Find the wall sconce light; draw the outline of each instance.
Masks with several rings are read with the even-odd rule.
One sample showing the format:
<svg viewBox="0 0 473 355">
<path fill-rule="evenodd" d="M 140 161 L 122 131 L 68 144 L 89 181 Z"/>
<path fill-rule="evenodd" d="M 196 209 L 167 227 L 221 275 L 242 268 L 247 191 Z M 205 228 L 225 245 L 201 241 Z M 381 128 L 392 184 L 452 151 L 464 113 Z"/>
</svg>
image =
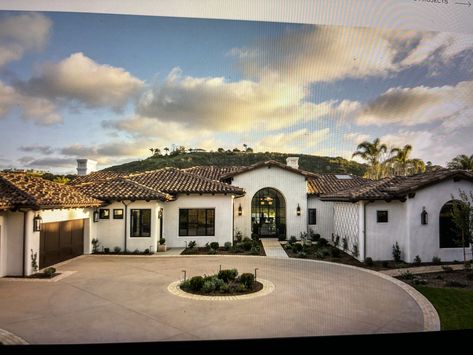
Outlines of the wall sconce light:
<svg viewBox="0 0 473 355">
<path fill-rule="evenodd" d="M 241 216 L 242 216 L 242 210 L 241 203 L 238 208 L 238 215 Z"/>
<path fill-rule="evenodd" d="M 161 219 L 162 219 L 163 215 L 163 208 L 160 208 L 158 214 L 158 218 Z"/>
<path fill-rule="evenodd" d="M 426 210 L 425 211 L 425 207 L 422 208 L 421 217 L 421 224 L 423 225 L 427 225 L 428 223 L 428 214 Z"/>
<path fill-rule="evenodd" d="M 93 222 L 98 222 L 99 220 L 99 213 L 96 209 L 93 213 Z"/>
<path fill-rule="evenodd" d="M 38 215 L 33 218 L 33 230 L 34 232 L 38 232 L 41 231 L 42 217 L 39 215 Z"/>
<path fill-rule="evenodd" d="M 296 210 L 297 217 L 298 216 L 302 215 L 301 214 L 301 209 L 299 203 Z"/>
</svg>

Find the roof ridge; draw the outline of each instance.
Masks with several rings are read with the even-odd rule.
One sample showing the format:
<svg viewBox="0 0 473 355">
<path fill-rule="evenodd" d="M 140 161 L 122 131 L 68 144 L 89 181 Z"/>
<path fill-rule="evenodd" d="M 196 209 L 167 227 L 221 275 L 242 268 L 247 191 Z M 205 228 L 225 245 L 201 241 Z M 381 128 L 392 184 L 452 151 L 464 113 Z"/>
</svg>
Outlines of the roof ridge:
<svg viewBox="0 0 473 355">
<path fill-rule="evenodd" d="M 10 173 L 1 173 L 0 176 L 5 183 L 9 186 L 16 190 L 19 193 L 26 199 L 24 200 L 30 200 L 34 202 L 35 204 L 37 203 L 37 199 L 29 193 L 21 189 L 9 179 L 4 176 Z M 13 172 L 10 174 L 15 174 L 20 175 L 27 176 L 27 174 L 23 172 L 19 172 L 13 173 Z"/>
<path fill-rule="evenodd" d="M 142 184 L 137 182 L 133 180 L 128 179 L 125 177 L 120 177 L 115 180 L 121 180 L 127 183 L 130 183 L 135 185 L 146 190 L 161 194 L 170 200 L 175 198 L 170 194 L 166 193 L 158 189 L 155 189 Z"/>
</svg>

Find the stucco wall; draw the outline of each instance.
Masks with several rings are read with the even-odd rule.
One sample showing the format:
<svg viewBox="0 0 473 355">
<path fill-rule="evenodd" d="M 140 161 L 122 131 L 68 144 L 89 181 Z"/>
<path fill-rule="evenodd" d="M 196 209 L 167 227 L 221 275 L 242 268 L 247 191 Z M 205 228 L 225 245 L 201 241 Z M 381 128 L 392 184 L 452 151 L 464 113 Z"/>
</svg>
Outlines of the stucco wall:
<svg viewBox="0 0 473 355">
<path fill-rule="evenodd" d="M 363 259 L 364 255 L 363 256 L 362 223 L 362 216 L 363 207 L 362 202 L 355 203 L 334 202 L 334 235 L 340 237 L 338 247 L 343 250 L 343 238 L 347 238 L 348 244 L 348 248 L 347 252 L 359 259 Z M 355 245 L 358 247 L 358 256 L 354 255 Z M 333 237 L 330 235 L 328 239 L 330 241 Z"/>
<path fill-rule="evenodd" d="M 406 259 L 408 251 L 407 228 L 406 203 L 398 201 L 384 202 L 386 201 L 376 201 L 366 205 L 366 227 L 367 231 L 366 238 L 366 247 L 367 257 L 371 257 L 374 260 L 393 260 L 392 248 L 396 241 L 397 241 L 401 250 L 401 259 Z M 377 223 L 377 210 L 388 210 L 388 223 Z"/>
<path fill-rule="evenodd" d="M 91 228 L 95 228 L 95 235 L 100 244 L 99 250 L 102 251 L 103 248 L 109 248 L 111 252 L 115 247 L 119 247 L 123 252 L 125 249 L 125 230 L 126 232 L 126 250 L 133 251 L 137 249 L 141 251 L 148 249 L 152 252 L 156 252 L 159 239 L 159 221 L 158 212 L 161 205 L 154 201 L 147 202 L 145 201 L 137 201 L 133 202 L 126 202 L 128 206 L 127 208 L 126 229 L 125 228 L 125 217 L 122 219 L 113 219 L 113 209 L 122 209 L 125 214 L 125 207 L 123 203 L 119 202 L 115 202 L 102 208 L 110 210 L 110 219 L 99 219 L 99 222 L 92 222 Z M 150 237 L 130 237 L 130 218 L 132 209 L 151 209 L 151 230 Z"/>
<path fill-rule="evenodd" d="M 176 201 L 166 202 L 164 206 L 163 216 L 164 220 L 163 229 L 163 236 L 166 240 L 167 247 L 185 247 L 187 241 L 196 241 L 198 246 L 203 246 L 208 242 L 218 241 L 221 246 L 226 242 L 232 242 L 233 220 L 233 196 L 229 195 L 181 195 L 178 196 Z M 179 236 L 179 208 L 211 208 L 215 209 L 215 236 Z"/>
<path fill-rule="evenodd" d="M 6 226 L 5 234 L 2 236 L 7 250 L 6 267 L 4 270 L 4 275 L 17 276 L 22 275 L 23 269 L 23 213 L 19 212 L 7 212 L 5 216 L 4 222 Z"/>
<path fill-rule="evenodd" d="M 418 191 L 414 198 L 408 199 L 407 204 L 408 208 L 407 219 L 410 228 L 408 237 L 411 247 L 408 256 L 409 261 L 413 261 L 416 255 L 419 255 L 423 262 L 430 262 L 433 256 L 438 256 L 444 261 L 463 260 L 463 248 L 439 248 L 439 216 L 442 206 L 451 199 L 452 194 L 458 198 L 460 189 L 464 191 L 473 191 L 473 183 L 465 181 L 454 182 L 452 179 Z M 428 214 L 428 225 L 421 225 L 421 217 L 422 207 L 425 207 Z M 467 249 L 467 258 L 471 258 L 471 249 Z"/>
<path fill-rule="evenodd" d="M 238 186 L 244 188 L 247 194 L 244 197 L 236 199 L 234 204 L 235 228 L 242 232 L 244 236 L 251 237 L 251 202 L 256 192 L 264 188 L 273 188 L 281 192 L 285 199 L 286 207 L 286 224 L 287 230 L 286 234 L 288 238 L 293 235 L 299 238 L 301 232 L 307 232 L 307 187 L 305 177 L 301 175 L 287 171 L 277 167 L 264 167 L 235 176 L 232 185 Z M 242 216 L 238 216 L 237 210 L 241 202 L 242 210 Z M 299 204 L 301 211 L 301 215 L 297 217 L 296 210 Z"/>
<path fill-rule="evenodd" d="M 316 208 L 316 225 L 308 225 L 308 229 L 312 229 L 313 233 L 319 233 L 324 239 L 330 240 L 332 233 L 334 233 L 334 202 L 325 202 L 321 201 L 318 197 L 309 197 L 307 204 L 308 204 L 307 208 L 310 209 Z M 308 224 L 308 210 L 306 213 L 306 220 Z"/>
<path fill-rule="evenodd" d="M 7 257 L 7 247 L 6 230 L 6 226 L 5 219 L 4 215 L 5 213 L 0 212 L 0 277 L 4 276 L 6 273 L 7 262 L 6 264 Z"/>
</svg>

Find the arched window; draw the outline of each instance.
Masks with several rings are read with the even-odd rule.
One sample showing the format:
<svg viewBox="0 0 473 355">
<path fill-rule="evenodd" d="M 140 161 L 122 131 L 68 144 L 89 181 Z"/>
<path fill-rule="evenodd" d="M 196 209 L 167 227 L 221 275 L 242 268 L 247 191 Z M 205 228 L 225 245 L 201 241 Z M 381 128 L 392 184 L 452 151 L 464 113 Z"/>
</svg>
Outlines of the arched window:
<svg viewBox="0 0 473 355">
<path fill-rule="evenodd" d="M 270 188 L 265 188 L 258 191 L 254 196 L 252 200 L 251 214 L 252 228 L 252 234 L 261 237 L 276 237 L 280 235 L 286 235 L 286 219 L 285 200 L 282 194 L 277 190 Z"/>
<path fill-rule="evenodd" d="M 453 205 L 454 201 L 450 201 L 444 204 L 440 212 L 439 223 L 439 240 L 440 248 L 458 248 L 462 247 L 462 237 L 461 232 L 455 224 L 452 217 Z M 465 246 L 467 247 L 469 243 L 465 242 Z M 465 236 L 465 240 L 469 240 L 467 236 Z M 463 203 L 460 201 L 455 201 L 458 203 Z"/>
</svg>

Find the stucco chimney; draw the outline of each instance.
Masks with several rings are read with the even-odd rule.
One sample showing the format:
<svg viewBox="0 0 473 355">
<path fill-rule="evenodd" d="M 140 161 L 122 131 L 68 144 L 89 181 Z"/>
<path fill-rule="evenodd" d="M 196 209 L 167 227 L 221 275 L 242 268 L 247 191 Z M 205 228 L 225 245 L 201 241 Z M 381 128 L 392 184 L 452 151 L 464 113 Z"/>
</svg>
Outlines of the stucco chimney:
<svg viewBox="0 0 473 355">
<path fill-rule="evenodd" d="M 298 169 L 299 167 L 299 157 L 288 157 L 286 160 L 288 166 L 292 168 Z"/>
<path fill-rule="evenodd" d="M 77 159 L 77 172 L 79 176 L 84 176 L 96 170 L 97 161 L 96 161 L 89 159 Z"/>
</svg>

